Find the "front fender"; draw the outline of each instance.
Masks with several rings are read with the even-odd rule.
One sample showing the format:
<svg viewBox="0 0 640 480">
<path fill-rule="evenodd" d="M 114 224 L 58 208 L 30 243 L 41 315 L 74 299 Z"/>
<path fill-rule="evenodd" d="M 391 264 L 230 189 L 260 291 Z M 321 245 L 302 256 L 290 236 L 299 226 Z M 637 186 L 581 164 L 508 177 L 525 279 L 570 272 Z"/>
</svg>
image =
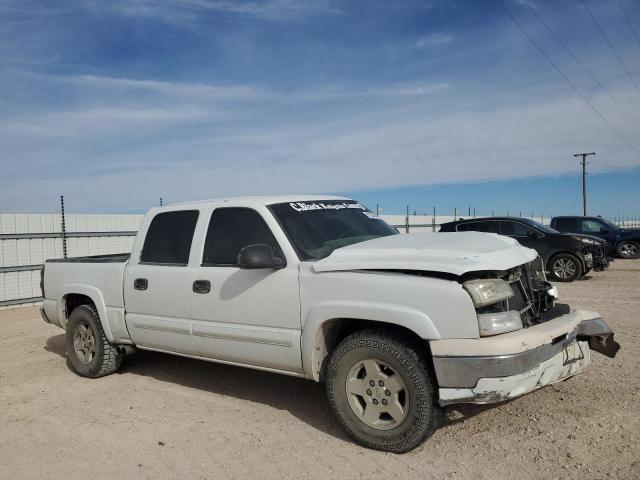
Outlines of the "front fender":
<svg viewBox="0 0 640 480">
<path fill-rule="evenodd" d="M 426 314 L 410 306 L 384 303 L 359 301 L 331 301 L 322 303 L 311 308 L 304 321 L 301 343 L 303 368 L 305 377 L 319 381 L 323 361 L 327 354 L 327 346 L 324 341 L 323 326 L 328 322 L 339 319 L 352 319 L 373 321 L 401 326 L 410 330 L 420 337 L 426 340 L 437 340 L 441 338 L 440 334 L 431 320 Z"/>
</svg>

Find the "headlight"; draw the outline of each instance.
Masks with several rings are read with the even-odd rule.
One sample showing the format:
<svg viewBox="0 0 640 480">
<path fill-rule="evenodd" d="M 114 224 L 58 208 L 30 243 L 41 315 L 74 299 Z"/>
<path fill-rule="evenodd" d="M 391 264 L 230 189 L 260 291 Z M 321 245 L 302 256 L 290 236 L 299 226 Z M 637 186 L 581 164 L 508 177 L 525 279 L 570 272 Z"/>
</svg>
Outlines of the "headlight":
<svg viewBox="0 0 640 480">
<path fill-rule="evenodd" d="M 468 292 L 471 297 L 475 307 L 479 308 L 506 300 L 514 296 L 514 292 L 508 282 L 500 279 L 479 279 L 477 280 L 471 280 L 463 283 L 463 288 Z"/>
<path fill-rule="evenodd" d="M 523 328 L 523 326 L 519 311 L 507 311 L 505 312 L 482 314 L 477 315 L 480 334 L 483 337 L 505 333 L 518 330 Z"/>
<path fill-rule="evenodd" d="M 595 240 L 583 237 L 577 236 L 575 236 L 571 237 L 585 244 L 593 245 L 597 245 L 601 242 L 599 242 Z"/>
</svg>

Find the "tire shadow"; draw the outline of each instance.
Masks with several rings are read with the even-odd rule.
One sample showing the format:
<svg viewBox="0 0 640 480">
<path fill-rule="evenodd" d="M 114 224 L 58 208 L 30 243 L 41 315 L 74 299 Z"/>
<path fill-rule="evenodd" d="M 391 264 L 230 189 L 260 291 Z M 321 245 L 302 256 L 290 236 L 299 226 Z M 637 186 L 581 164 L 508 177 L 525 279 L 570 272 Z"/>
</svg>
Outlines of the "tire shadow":
<svg viewBox="0 0 640 480">
<path fill-rule="evenodd" d="M 341 440 L 351 441 L 335 418 L 326 398 L 323 384 L 299 378 L 284 375 L 215 363 L 149 351 L 138 350 L 135 354 L 127 356 L 117 374 L 124 375 L 138 375 L 176 384 L 214 394 L 227 396 L 251 402 L 263 404 L 278 410 L 284 410 L 314 428 Z M 464 404 L 448 406 L 442 409 L 434 420 L 437 429 L 456 424 L 506 403 L 481 405 Z M 44 349 L 61 357 L 67 359 L 64 333 L 47 339 Z M 68 360 L 67 367 L 72 371 Z"/>
<path fill-rule="evenodd" d="M 231 366 L 155 352 L 138 350 L 135 354 L 127 356 L 117 374 L 124 375 L 139 375 L 196 389 L 213 394 L 222 395 L 266 405 L 278 410 L 286 410 L 297 418 L 316 429 L 345 441 L 350 441 L 335 418 L 326 398 L 324 385 L 304 379 L 239 367 Z M 61 334 L 48 338 L 44 349 L 66 359 L 65 335 Z M 67 367 L 71 370 L 68 360 Z"/>
</svg>

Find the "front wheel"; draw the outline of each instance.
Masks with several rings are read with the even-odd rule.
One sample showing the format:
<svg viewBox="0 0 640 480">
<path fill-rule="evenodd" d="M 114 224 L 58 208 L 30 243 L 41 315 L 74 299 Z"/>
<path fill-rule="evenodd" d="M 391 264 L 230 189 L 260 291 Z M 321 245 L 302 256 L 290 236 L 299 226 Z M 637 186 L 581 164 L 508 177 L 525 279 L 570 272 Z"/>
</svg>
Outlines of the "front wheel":
<svg viewBox="0 0 640 480">
<path fill-rule="evenodd" d="M 72 310 L 66 329 L 66 344 L 68 360 L 73 370 L 80 376 L 92 378 L 96 378 L 114 373 L 121 365 L 124 355 L 116 346 L 109 343 L 105 335 L 96 308 L 90 305 L 82 305 Z"/>
<path fill-rule="evenodd" d="M 559 254 L 554 256 L 549 263 L 549 271 L 551 278 L 551 280 L 561 282 L 571 282 L 581 277 L 583 272 L 581 263 L 578 258 L 570 254 Z"/>
<path fill-rule="evenodd" d="M 630 259 L 635 259 L 640 258 L 640 244 L 636 242 L 630 241 L 624 241 L 619 244 L 617 250 L 618 254 L 621 258 Z"/>
<path fill-rule="evenodd" d="M 344 339 L 333 352 L 327 367 L 327 393 L 330 404 L 338 420 L 347 433 L 357 442 L 366 447 L 396 453 L 407 452 L 417 447 L 433 433 L 438 407 L 434 400 L 434 384 L 427 370 L 425 353 L 413 348 L 400 336 L 381 330 L 358 331 Z"/>
</svg>

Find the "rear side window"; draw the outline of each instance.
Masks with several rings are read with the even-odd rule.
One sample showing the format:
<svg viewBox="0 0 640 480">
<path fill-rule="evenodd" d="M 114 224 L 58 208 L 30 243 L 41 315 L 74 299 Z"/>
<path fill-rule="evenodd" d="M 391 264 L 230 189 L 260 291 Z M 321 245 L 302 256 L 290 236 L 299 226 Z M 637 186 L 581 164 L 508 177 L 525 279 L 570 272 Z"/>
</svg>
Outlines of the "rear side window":
<svg viewBox="0 0 640 480">
<path fill-rule="evenodd" d="M 522 224 L 518 222 L 508 221 L 501 221 L 501 234 L 508 236 L 522 237 L 526 236 L 530 233 L 535 231 L 529 227 Z"/>
<path fill-rule="evenodd" d="M 173 265 L 187 265 L 188 263 L 191 245 L 199 213 L 196 209 L 186 211 L 180 211 L 161 213 L 154 217 L 147 232 L 140 259 L 140 263 L 168 264 Z"/>
<path fill-rule="evenodd" d="M 555 224 L 555 229 L 561 232 L 577 232 L 576 223 L 576 219 L 558 219 L 554 222 Z"/>
<path fill-rule="evenodd" d="M 260 214 L 254 210 L 247 208 L 218 208 L 212 214 L 207 233 L 203 257 L 203 266 L 236 266 L 239 252 L 244 247 L 257 244 L 266 244 L 271 246 L 275 256 L 283 256 L 275 237 Z"/>
<path fill-rule="evenodd" d="M 459 224 L 458 231 L 472 231 L 492 233 L 498 233 L 498 221 L 478 221 L 476 222 L 471 222 L 460 226 Z M 465 230 L 460 230 L 462 226 L 466 226 Z"/>
</svg>

